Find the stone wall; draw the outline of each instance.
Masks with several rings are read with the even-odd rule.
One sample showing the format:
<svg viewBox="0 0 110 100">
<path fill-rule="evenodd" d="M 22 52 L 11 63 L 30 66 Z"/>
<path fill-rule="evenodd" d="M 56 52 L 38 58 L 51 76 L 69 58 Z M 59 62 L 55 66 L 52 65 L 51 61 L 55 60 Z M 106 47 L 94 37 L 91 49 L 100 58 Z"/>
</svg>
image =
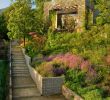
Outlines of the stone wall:
<svg viewBox="0 0 110 100">
<path fill-rule="evenodd" d="M 77 21 L 77 31 L 82 31 L 84 24 L 84 23 L 86 16 L 86 7 L 89 6 L 90 6 L 90 0 L 53 0 L 49 2 L 45 2 L 44 7 L 44 13 L 45 17 L 48 17 L 49 15 L 49 10 L 51 10 L 53 6 L 58 5 L 65 7 L 67 7 L 76 6 L 77 4 L 78 8 Z"/>
<path fill-rule="evenodd" d="M 26 63 L 29 70 L 31 76 L 34 81 L 35 82 L 37 87 L 39 91 L 42 95 L 47 96 L 57 94 L 61 94 L 62 90 L 61 92 L 62 88 L 61 90 L 63 83 L 64 85 L 64 77 L 63 76 L 55 77 L 42 77 L 33 67 L 32 69 L 32 65 L 31 67 L 29 63 L 31 58 L 29 56 L 25 55 L 25 53 L 23 49 L 22 48 L 23 55 L 24 53 Z"/>
</svg>

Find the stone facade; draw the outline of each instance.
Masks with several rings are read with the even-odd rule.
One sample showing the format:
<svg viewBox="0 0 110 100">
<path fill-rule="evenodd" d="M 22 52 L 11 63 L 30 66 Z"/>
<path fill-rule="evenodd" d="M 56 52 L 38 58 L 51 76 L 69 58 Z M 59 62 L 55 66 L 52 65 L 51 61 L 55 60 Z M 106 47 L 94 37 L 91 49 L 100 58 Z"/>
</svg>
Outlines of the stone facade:
<svg viewBox="0 0 110 100">
<path fill-rule="evenodd" d="M 84 27 L 84 22 L 86 19 L 86 10 L 87 8 L 92 9 L 92 7 L 90 1 L 91 0 L 51 0 L 49 1 L 44 3 L 44 14 L 45 18 L 48 18 L 49 15 L 51 10 L 52 10 L 56 11 L 56 7 L 58 11 L 59 10 L 58 7 L 62 8 L 62 9 L 74 7 L 77 7 L 77 13 L 72 15 L 73 14 L 71 14 L 74 18 L 76 22 L 77 26 L 76 24 L 77 31 L 82 31 Z M 56 12 L 56 22 L 54 26 L 56 29 L 57 27 L 56 23 L 57 25 L 57 17 L 58 17 Z"/>
</svg>

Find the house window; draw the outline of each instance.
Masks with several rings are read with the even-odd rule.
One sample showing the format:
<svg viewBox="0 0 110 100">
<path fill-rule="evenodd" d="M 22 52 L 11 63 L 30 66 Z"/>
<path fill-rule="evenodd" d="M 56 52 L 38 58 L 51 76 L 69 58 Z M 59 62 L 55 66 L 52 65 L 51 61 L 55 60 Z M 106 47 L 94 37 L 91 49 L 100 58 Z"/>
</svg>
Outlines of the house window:
<svg viewBox="0 0 110 100">
<path fill-rule="evenodd" d="M 76 19 L 77 13 L 76 12 L 72 13 L 74 12 L 68 13 L 70 12 L 66 12 L 62 11 L 64 12 L 59 12 L 61 13 L 57 12 L 57 30 L 60 30 L 58 31 L 63 30 L 74 31 L 75 29 L 76 23 Z"/>
</svg>

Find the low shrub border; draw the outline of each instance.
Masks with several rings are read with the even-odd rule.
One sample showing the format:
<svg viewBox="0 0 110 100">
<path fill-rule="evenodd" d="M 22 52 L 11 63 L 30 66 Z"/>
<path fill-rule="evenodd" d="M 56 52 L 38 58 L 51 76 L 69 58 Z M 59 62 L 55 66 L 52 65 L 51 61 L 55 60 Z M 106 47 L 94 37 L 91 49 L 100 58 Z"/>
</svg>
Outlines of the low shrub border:
<svg viewBox="0 0 110 100">
<path fill-rule="evenodd" d="M 62 86 L 64 82 L 64 77 L 63 76 L 59 77 L 42 77 L 35 69 L 30 66 L 30 62 L 31 58 L 29 56 L 25 55 L 25 51 L 23 48 L 22 50 L 25 57 L 26 63 L 27 65 L 32 78 L 36 84 L 38 88 L 38 89 L 42 95 L 48 95 L 59 94 L 63 91 L 60 90 L 62 90 Z"/>
<path fill-rule="evenodd" d="M 68 88 L 64 85 L 62 87 L 62 93 L 65 97 L 67 100 L 85 100 L 82 98 L 74 92 Z"/>
</svg>

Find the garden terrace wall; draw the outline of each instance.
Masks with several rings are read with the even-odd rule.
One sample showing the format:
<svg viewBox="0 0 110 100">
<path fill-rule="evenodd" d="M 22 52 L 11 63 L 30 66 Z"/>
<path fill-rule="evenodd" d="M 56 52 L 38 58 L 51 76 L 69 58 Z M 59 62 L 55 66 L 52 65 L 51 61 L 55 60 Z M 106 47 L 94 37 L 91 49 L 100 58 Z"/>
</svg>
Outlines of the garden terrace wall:
<svg viewBox="0 0 110 100">
<path fill-rule="evenodd" d="M 26 63 L 29 69 L 29 71 L 31 75 L 32 78 L 36 84 L 38 89 L 42 95 L 46 95 L 61 94 L 62 92 L 62 86 L 64 82 L 64 77 L 63 76 L 59 77 L 42 77 L 35 69 L 30 66 L 30 62 L 31 58 L 29 56 L 25 55 L 25 53 L 23 49 L 23 53 L 25 57 Z"/>
</svg>

